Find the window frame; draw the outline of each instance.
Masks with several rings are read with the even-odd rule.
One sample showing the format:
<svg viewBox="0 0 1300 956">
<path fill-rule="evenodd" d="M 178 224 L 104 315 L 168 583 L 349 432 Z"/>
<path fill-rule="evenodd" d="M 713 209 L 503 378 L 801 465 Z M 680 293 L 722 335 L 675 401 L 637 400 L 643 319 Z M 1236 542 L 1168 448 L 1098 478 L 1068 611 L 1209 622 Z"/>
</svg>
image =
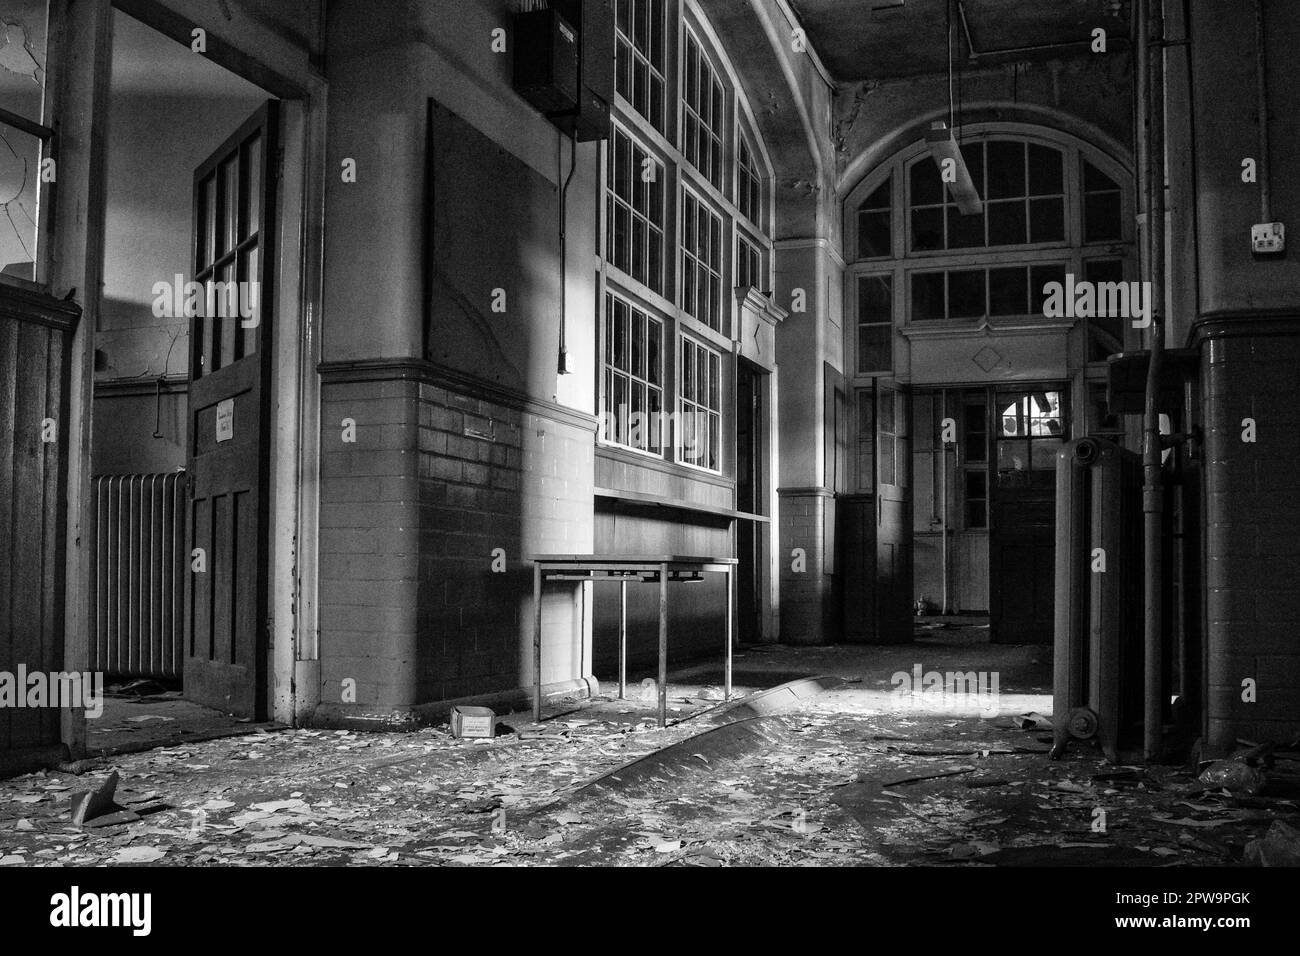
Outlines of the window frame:
<svg viewBox="0 0 1300 956">
<path fill-rule="evenodd" d="M 1136 271 L 1136 228 L 1132 172 L 1105 150 L 1072 135 L 1021 123 L 979 123 L 964 127 L 962 141 L 1009 139 L 1049 146 L 1062 152 L 1066 218 L 1064 240 L 1056 242 L 917 251 L 910 250 L 910 168 L 917 161 L 932 162 L 923 139 L 901 149 L 875 166 L 846 196 L 842 208 L 846 253 L 844 301 L 852 306 L 852 321 L 845 321 L 847 363 L 858 383 L 885 372 L 859 370 L 857 282 L 860 276 L 891 274 L 893 290 L 893 336 L 905 336 L 912 332 L 969 332 L 985 326 L 1015 331 L 1028 330 L 1051 321 L 1033 312 L 1020 316 L 985 316 L 973 318 L 912 320 L 912 273 L 1036 265 L 1064 262 L 1066 271 L 1082 278 L 1087 261 L 1098 259 L 1123 259 L 1125 280 L 1131 280 Z M 1120 187 L 1121 200 L 1121 239 L 1084 243 L 1084 217 L 1083 163 L 1085 159 Z M 858 215 L 866 200 L 891 177 L 891 256 L 862 257 L 859 250 Z"/>
<path fill-rule="evenodd" d="M 741 302 L 736 293 L 742 239 L 758 251 L 759 292 L 771 290 L 773 201 L 771 160 L 754 115 L 718 37 L 695 0 L 665 0 L 665 118 L 661 130 L 616 91 L 611 110 L 612 124 L 656 161 L 664 178 L 663 280 L 661 289 L 651 288 L 613 264 L 610 179 L 614 137 L 599 151 L 599 218 L 596 250 L 601 262 L 597 303 L 597 342 L 596 407 L 603 412 L 606 406 L 606 309 L 610 293 L 662 323 L 662 350 L 672 349 L 673 361 L 665 361 L 662 410 L 681 410 L 680 354 L 684 340 L 693 339 L 719 357 L 718 467 L 712 470 L 686 460 L 676 436 L 665 435 L 659 454 L 605 440 L 602 428 L 596 435 L 597 446 L 625 451 L 686 468 L 724 477 L 734 470 L 732 425 L 734 420 L 735 344 L 739 335 Z M 716 131 L 721 141 L 717 185 L 684 153 L 684 99 L 685 37 L 690 33 L 722 88 L 722 113 Z M 689 314 L 684 301 L 684 218 L 687 192 L 721 222 L 717 329 Z M 739 144 L 744 139 L 758 175 L 758 222 L 741 211 L 737 196 Z"/>
</svg>

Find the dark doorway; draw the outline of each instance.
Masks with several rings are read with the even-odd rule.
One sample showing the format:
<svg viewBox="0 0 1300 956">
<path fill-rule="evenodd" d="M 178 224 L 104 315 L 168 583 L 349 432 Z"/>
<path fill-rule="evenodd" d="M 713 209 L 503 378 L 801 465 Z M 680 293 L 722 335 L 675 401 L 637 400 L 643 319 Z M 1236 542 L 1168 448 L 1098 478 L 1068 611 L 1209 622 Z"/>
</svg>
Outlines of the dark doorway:
<svg viewBox="0 0 1300 956">
<path fill-rule="evenodd" d="M 274 208 L 276 104 L 270 101 L 253 115 L 194 172 L 193 279 L 206 293 L 198 315 L 191 317 L 187 465 L 189 480 L 189 540 L 193 562 L 186 595 L 187 625 L 184 684 L 187 699 L 237 715 L 263 719 L 266 713 L 269 503 L 268 496 L 272 296 L 270 286 Z"/>
<path fill-rule="evenodd" d="M 913 520 L 911 489 L 910 395 L 902 389 L 879 380 L 872 387 L 855 390 L 856 441 L 854 493 L 836 497 L 837 562 L 842 576 L 843 633 L 845 641 L 868 643 L 902 643 L 912 640 L 912 574 Z"/>
<path fill-rule="evenodd" d="M 765 514 L 764 500 L 766 492 L 763 462 L 767 453 L 764 437 L 766 375 L 759 368 L 742 359 L 738 361 L 737 396 L 737 511 L 758 515 Z M 753 519 L 737 519 L 736 543 L 738 563 L 737 574 L 737 639 L 742 642 L 757 642 L 763 639 L 762 616 L 762 537 L 760 523 Z"/>
<path fill-rule="evenodd" d="M 1055 478 L 1056 457 L 1069 430 L 1064 391 L 1058 388 L 999 390 L 994 395 L 990 455 L 994 468 L 990 499 L 990 610 L 991 640 L 999 643 L 1048 643 L 1053 637 L 1054 592 Z"/>
</svg>

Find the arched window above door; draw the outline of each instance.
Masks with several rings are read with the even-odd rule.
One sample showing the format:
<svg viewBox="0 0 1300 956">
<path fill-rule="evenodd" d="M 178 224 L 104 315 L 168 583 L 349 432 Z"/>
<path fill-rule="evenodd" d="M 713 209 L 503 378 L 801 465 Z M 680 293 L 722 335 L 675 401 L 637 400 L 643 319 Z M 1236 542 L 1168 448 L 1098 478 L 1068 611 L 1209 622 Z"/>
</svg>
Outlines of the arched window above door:
<svg viewBox="0 0 1300 956">
<path fill-rule="evenodd" d="M 848 196 L 844 208 L 849 280 L 846 300 L 852 312 L 854 367 L 858 375 L 888 374 L 894 370 L 894 352 L 900 334 L 909 328 L 958 331 L 983 324 L 1026 327 L 1043 318 L 1044 285 L 1070 275 L 1099 282 L 1131 279 L 1135 270 L 1131 175 L 1109 155 L 1071 136 L 1020 124 L 979 124 L 961 129 L 961 154 L 982 202 L 980 211 L 963 215 L 923 140 L 905 148 L 873 170 Z M 1119 318 L 1103 317 L 1089 323 L 1088 361 L 1099 361 L 1123 347 L 1123 330 Z"/>
</svg>

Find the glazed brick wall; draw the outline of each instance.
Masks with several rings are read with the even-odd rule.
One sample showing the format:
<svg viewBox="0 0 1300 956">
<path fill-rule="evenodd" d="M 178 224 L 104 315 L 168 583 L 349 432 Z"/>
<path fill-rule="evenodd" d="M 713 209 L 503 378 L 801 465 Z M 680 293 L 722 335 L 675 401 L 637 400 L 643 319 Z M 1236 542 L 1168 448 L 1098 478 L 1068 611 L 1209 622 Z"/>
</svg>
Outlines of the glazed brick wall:
<svg viewBox="0 0 1300 956">
<path fill-rule="evenodd" d="M 592 550 L 593 431 L 533 410 L 521 410 L 422 383 L 418 399 L 419 574 L 421 583 L 418 624 L 423 652 L 419 672 L 421 693 L 428 699 L 443 700 L 495 692 L 532 684 L 532 566 L 524 556 L 540 553 L 586 553 Z M 582 609 L 579 585 L 547 584 L 543 599 L 543 684 L 574 680 L 590 672 L 589 655 L 584 652 Z M 505 550 L 506 572 L 491 571 L 493 550 Z"/>
<path fill-rule="evenodd" d="M 835 637 L 834 591 L 830 565 L 826 560 L 826 549 L 830 543 L 826 538 L 827 519 L 833 516 L 833 501 L 826 496 L 807 493 L 778 491 L 779 499 L 780 582 L 780 639 L 784 644 L 829 644 Z M 791 552 L 796 548 L 803 548 L 806 554 L 806 571 L 793 572 Z"/>
<path fill-rule="evenodd" d="M 355 680 L 356 702 L 347 709 L 368 715 L 408 707 L 420 702 L 415 679 L 405 663 L 417 653 L 418 637 L 415 595 L 418 587 L 418 493 L 416 437 L 418 385 L 400 381 L 324 383 L 322 389 L 319 586 L 321 701 L 326 707 L 342 704 L 344 680 Z M 355 444 L 342 441 L 342 420 L 351 419 L 356 423 Z"/>
<path fill-rule="evenodd" d="M 320 619 L 321 704 L 330 712 L 361 717 L 400 715 L 417 705 L 519 688 L 532 682 L 532 572 L 526 554 L 592 550 L 592 432 L 579 425 L 415 381 L 325 383 L 322 388 Z M 543 681 L 548 684 L 577 679 L 590 670 L 579 587 L 548 586 L 543 602 Z M 343 443 L 340 423 L 345 417 L 356 420 L 356 443 Z M 342 703 L 344 679 L 356 681 L 356 704 Z M 505 550 L 505 573 L 491 571 L 493 549 Z"/>
<path fill-rule="evenodd" d="M 1291 739 L 1300 728 L 1300 504 L 1298 473 L 1300 450 L 1300 336 L 1264 335 L 1215 339 L 1205 344 L 1202 355 L 1205 434 L 1207 669 L 1209 746 L 1230 749 L 1238 737 L 1259 740 Z M 1243 702 L 1241 681 L 1249 676 L 1257 681 L 1257 702 Z M 1242 420 L 1255 419 L 1256 442 L 1242 441 Z"/>
</svg>

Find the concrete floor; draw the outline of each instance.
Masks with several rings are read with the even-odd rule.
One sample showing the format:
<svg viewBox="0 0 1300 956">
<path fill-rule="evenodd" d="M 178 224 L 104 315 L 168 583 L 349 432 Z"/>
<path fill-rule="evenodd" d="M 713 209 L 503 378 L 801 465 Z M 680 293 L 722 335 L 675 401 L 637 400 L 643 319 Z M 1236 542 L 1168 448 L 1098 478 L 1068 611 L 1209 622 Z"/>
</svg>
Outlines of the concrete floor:
<svg viewBox="0 0 1300 956">
<path fill-rule="evenodd" d="M 53 772 L 0 781 L 0 864 L 315 865 L 912 865 L 1234 865 L 1274 819 L 1297 817 L 1293 788 L 1300 766 L 1279 753 L 1270 790 L 1253 799 L 1203 791 L 1185 769 L 1113 768 L 1085 747 L 1073 748 L 1061 762 L 1047 760 L 1048 731 L 1018 728 L 1011 716 L 1050 709 L 1048 647 L 988 646 L 980 628 L 919 628 L 915 644 L 889 647 L 747 648 L 736 658 L 736 685 L 750 695 L 796 675 L 831 674 L 841 679 L 822 694 L 729 712 L 717 704 L 717 665 L 705 663 L 670 675 L 670 727 L 654 726 L 654 699 L 552 700 L 540 726 L 526 712 L 502 716 L 496 739 L 456 740 L 437 727 L 407 734 L 243 728 L 251 732 L 105 758 L 83 777 Z M 896 696 L 891 676 L 921 669 L 997 672 L 1000 695 L 984 713 L 957 713 Z M 103 738 L 125 740 L 163 724 L 201 733 L 205 717 L 180 700 L 122 705 Z M 69 821 L 69 796 L 104 781 L 114 768 L 121 774 L 116 804 L 134 810 L 130 822 L 79 831 Z M 176 717 L 173 721 L 128 721 L 146 714 Z"/>
</svg>

